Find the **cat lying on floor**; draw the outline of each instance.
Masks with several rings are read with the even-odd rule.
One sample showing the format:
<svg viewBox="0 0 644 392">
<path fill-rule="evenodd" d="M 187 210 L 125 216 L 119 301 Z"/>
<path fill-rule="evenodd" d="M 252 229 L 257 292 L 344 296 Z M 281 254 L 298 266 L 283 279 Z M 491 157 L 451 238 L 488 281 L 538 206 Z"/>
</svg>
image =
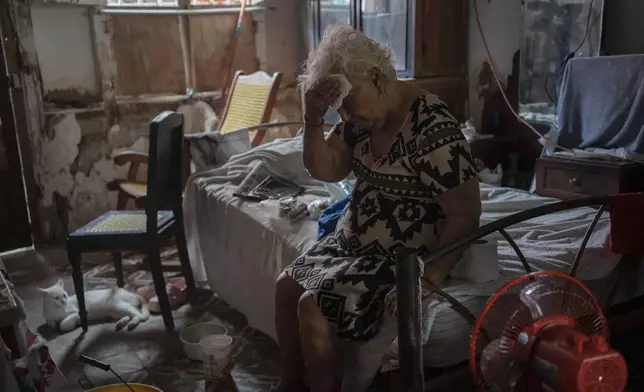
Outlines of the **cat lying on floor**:
<svg viewBox="0 0 644 392">
<path fill-rule="evenodd" d="M 139 295 L 117 287 L 111 288 L 85 291 L 84 296 L 89 321 L 98 321 L 117 320 L 115 328 L 119 330 L 126 326 L 128 330 L 135 328 L 139 323 L 147 320 L 149 316 L 148 304 Z M 54 328 L 58 327 L 65 332 L 71 331 L 80 325 L 80 319 L 77 299 L 76 295 L 69 296 L 64 288 L 62 280 L 58 280 L 58 282 L 49 288 L 38 288 L 43 294 L 42 302 L 43 308 L 43 315 L 48 325 Z"/>
</svg>

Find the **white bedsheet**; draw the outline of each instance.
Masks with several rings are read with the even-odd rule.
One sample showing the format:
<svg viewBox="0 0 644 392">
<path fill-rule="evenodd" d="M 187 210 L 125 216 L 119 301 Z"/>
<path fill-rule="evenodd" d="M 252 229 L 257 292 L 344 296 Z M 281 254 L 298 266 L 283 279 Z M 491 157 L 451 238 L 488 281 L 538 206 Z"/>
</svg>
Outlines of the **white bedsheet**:
<svg viewBox="0 0 644 392">
<path fill-rule="evenodd" d="M 276 205 L 243 202 L 231 195 L 235 188 L 259 159 L 277 174 L 298 182 L 307 189 L 302 198 L 309 200 L 328 196 L 323 184 L 311 178 L 303 167 L 301 161 L 301 138 L 278 140 L 232 158 L 225 166 L 193 175 L 189 181 L 184 200 L 185 222 L 190 258 L 197 279 L 209 282 L 212 288 L 220 297 L 246 316 L 250 326 L 275 337 L 273 322 L 274 281 L 284 267 L 315 241 L 318 222 L 308 220 L 292 223 L 278 219 Z M 547 215 L 511 227 L 506 230 L 517 243 L 534 269 L 566 271 L 570 266 L 587 228 L 596 213 L 594 209 L 584 208 Z M 428 341 L 425 352 L 425 363 L 431 366 L 445 366 L 464 361 L 470 327 L 442 301 L 430 300 L 425 309 L 425 330 Z M 499 243 L 499 255 L 502 278 L 489 283 L 479 284 L 453 279 L 447 282 L 445 290 L 478 314 L 486 299 L 509 278 L 524 271 L 517 257 L 500 235 L 494 235 Z M 481 196 L 483 204 L 482 225 L 526 209 L 556 201 L 520 191 L 481 184 Z M 607 276 L 617 264 L 619 257 L 603 249 L 610 227 L 607 213 L 599 221 L 582 259 L 577 276 L 583 280 L 596 280 Z"/>
</svg>

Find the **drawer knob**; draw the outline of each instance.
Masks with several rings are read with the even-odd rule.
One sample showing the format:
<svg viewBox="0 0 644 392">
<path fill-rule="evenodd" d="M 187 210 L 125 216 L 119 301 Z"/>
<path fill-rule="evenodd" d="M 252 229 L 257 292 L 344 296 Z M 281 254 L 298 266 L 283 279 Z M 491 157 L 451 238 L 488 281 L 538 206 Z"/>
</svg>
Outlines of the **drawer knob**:
<svg viewBox="0 0 644 392">
<path fill-rule="evenodd" d="M 574 177 L 569 180 L 569 185 L 572 187 L 578 187 L 580 182 L 579 181 L 576 177 Z"/>
</svg>

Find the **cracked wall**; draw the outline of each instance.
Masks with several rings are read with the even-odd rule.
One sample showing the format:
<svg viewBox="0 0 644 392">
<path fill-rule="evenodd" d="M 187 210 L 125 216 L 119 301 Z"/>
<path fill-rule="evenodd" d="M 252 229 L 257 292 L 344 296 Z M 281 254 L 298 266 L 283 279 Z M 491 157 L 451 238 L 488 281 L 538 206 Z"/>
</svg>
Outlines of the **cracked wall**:
<svg viewBox="0 0 644 392">
<path fill-rule="evenodd" d="M 166 109 L 176 109 L 176 105 L 167 105 L 163 107 L 159 105 L 137 104 L 119 108 L 120 122 L 108 128 L 106 117 L 102 111 L 88 112 L 70 111 L 47 115 L 35 166 L 37 182 L 40 188 L 41 214 L 43 234 L 47 242 L 57 242 L 64 239 L 68 233 L 116 206 L 116 192 L 107 191 L 107 183 L 117 178 L 124 178 L 127 173 L 127 166 L 119 167 L 114 164 L 112 159 L 115 153 L 127 150 L 146 152 L 148 146 L 147 135 L 149 121 L 160 112 Z M 145 179 L 145 172 L 141 171 L 141 179 Z"/>
<path fill-rule="evenodd" d="M 186 132 L 202 131 L 204 122 L 211 121 L 208 117 L 213 106 L 205 102 L 195 102 L 188 104 L 142 104 L 120 105 L 119 110 L 119 122 L 108 128 L 106 116 L 103 111 L 77 111 L 71 110 L 47 115 L 35 164 L 36 180 L 40 189 L 40 210 L 44 237 L 47 242 L 59 242 L 65 239 L 68 233 L 78 228 L 107 211 L 116 207 L 116 192 L 107 191 L 107 183 L 117 178 L 125 178 L 128 166 L 118 167 L 113 162 L 113 155 L 126 150 L 148 152 L 148 126 L 151 119 L 164 110 L 177 110 L 185 115 Z M 272 118 L 279 121 L 299 121 L 301 117 L 299 95 L 294 88 L 280 90 L 280 99 L 276 106 Z M 295 134 L 295 128 L 271 129 L 265 141 L 280 137 L 289 137 Z M 145 180 L 146 172 L 141 170 L 138 178 Z"/>
<path fill-rule="evenodd" d="M 202 104 L 175 103 L 119 104 L 116 123 L 111 125 L 100 102 L 100 73 L 95 62 L 88 22 L 89 8 L 59 4 L 30 3 L 12 0 L 19 12 L 17 23 L 24 54 L 23 79 L 26 95 L 24 104 L 27 112 L 28 133 L 33 155 L 34 187 L 30 192 L 36 199 L 34 210 L 38 212 L 43 243 L 61 242 L 72 231 L 116 206 L 116 192 L 107 191 L 107 182 L 126 176 L 127 168 L 114 166 L 112 157 L 122 150 L 147 151 L 148 122 L 163 110 L 179 110 L 186 115 L 185 121 L 191 132 L 202 130 L 203 116 L 207 111 Z M 263 45 L 243 41 L 237 56 L 249 60 L 234 65 L 249 72 L 255 71 L 258 63 L 268 72 L 282 71 L 284 75 L 272 121 L 301 121 L 300 97 L 294 85 L 295 74 L 305 56 L 300 39 L 294 40 L 300 26 L 269 28 L 281 22 L 290 20 L 296 9 L 286 3 L 271 0 L 272 6 L 264 13 L 252 14 L 258 28 L 253 34 Z M 269 130 L 267 140 L 295 135 L 297 127 Z M 221 74 L 211 66 L 206 70 L 209 75 Z M 76 0 L 55 0 L 59 3 L 72 3 Z M 215 59 L 206 59 L 208 64 L 219 64 Z M 145 173 L 141 173 L 141 179 L 145 180 Z M 62 49 L 67 55 L 60 56 Z M 61 17 L 52 19 L 53 14 Z"/>
</svg>

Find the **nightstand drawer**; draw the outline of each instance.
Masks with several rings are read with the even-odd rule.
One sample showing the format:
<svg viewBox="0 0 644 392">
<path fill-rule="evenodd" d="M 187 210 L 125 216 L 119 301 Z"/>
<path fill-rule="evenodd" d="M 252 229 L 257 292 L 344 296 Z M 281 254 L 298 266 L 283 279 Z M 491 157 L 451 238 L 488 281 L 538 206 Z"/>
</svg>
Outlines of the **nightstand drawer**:
<svg viewBox="0 0 644 392">
<path fill-rule="evenodd" d="M 580 195 L 595 196 L 614 194 L 619 193 L 619 176 L 611 176 L 604 173 L 592 173 L 557 167 L 550 167 L 546 166 L 543 170 L 543 189 L 547 191 L 562 192 Z"/>
<path fill-rule="evenodd" d="M 624 193 L 644 191 L 644 164 L 624 161 L 613 161 L 556 157 L 542 157 L 537 160 L 536 171 L 536 191 L 538 195 L 563 199 L 569 199 L 586 196 L 600 196 Z"/>
</svg>

